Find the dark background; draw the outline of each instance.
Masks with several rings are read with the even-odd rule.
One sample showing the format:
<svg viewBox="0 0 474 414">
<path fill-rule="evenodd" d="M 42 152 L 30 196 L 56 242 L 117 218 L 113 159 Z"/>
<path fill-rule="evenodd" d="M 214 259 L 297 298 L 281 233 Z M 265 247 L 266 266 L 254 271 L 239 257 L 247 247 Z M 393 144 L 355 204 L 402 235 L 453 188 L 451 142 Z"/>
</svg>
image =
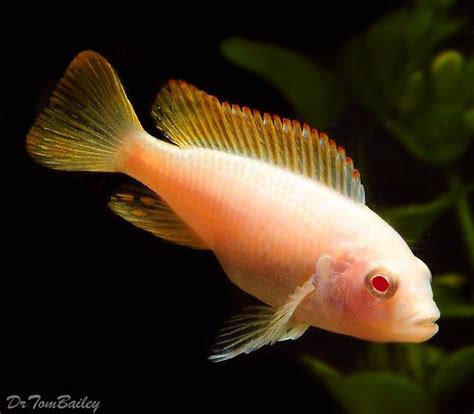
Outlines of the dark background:
<svg viewBox="0 0 474 414">
<path fill-rule="evenodd" d="M 314 56 L 322 63 L 333 63 L 334 53 L 351 36 L 365 29 L 376 17 L 404 2 L 314 2 L 311 12 L 305 7 L 268 8 L 257 15 L 250 5 L 228 3 L 208 9 L 177 4 L 174 9 L 153 10 L 129 4 L 118 15 L 95 15 L 93 8 L 76 4 L 64 12 L 26 9 L 3 17 L 18 23 L 15 29 L 2 29 L 4 85 L 0 116 L 3 176 L 2 275 L 0 279 L 0 409 L 3 413 L 6 395 L 39 393 L 53 399 L 62 394 L 101 400 L 101 412 L 160 411 L 170 402 L 176 410 L 276 409 L 286 407 L 326 412 L 334 406 L 330 398 L 299 362 L 301 354 L 311 354 L 335 364 L 340 370 L 351 370 L 365 342 L 312 328 L 297 342 L 286 342 L 222 364 L 212 364 L 206 360 L 215 333 L 225 319 L 251 300 L 229 282 L 212 254 L 170 245 L 122 221 L 106 208 L 108 197 L 125 177 L 102 174 L 53 172 L 33 164 L 23 148 L 28 129 L 70 61 L 80 51 L 91 48 L 106 56 L 118 72 L 143 124 L 149 132 L 156 133 L 148 111 L 159 88 L 170 78 L 182 78 L 222 99 L 286 116 L 295 116 L 290 106 L 267 83 L 227 62 L 219 53 L 220 40 L 236 35 L 283 44 Z M 434 172 L 410 159 L 395 143 L 382 137 L 366 167 L 376 188 L 368 201 L 386 204 L 417 201 L 437 193 L 436 184 L 420 186 Z M 433 230 L 421 250 L 421 257 L 428 261 L 436 256 L 434 271 L 452 270 L 453 259 L 461 269 L 467 267 L 453 222 Z M 464 323 L 446 325 L 441 321 L 440 333 L 432 342 L 451 350 L 474 339 Z M 368 120 L 365 114 L 354 113 L 329 128 L 332 136 L 351 150 L 351 128 L 361 128 Z M 386 166 L 379 149 L 401 158 L 403 172 Z M 415 178 L 405 187 L 407 171 Z M 384 167 L 383 173 L 375 174 L 378 164 Z M 460 10 L 470 11 L 466 0 Z"/>
</svg>

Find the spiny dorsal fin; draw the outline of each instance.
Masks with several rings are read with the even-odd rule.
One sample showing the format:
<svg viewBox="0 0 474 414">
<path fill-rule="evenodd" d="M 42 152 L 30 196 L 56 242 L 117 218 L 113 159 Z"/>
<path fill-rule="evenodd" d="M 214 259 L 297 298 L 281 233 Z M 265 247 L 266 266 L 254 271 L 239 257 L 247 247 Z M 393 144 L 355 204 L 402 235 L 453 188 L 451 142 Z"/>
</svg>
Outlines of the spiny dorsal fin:
<svg viewBox="0 0 474 414">
<path fill-rule="evenodd" d="M 143 186 L 124 186 L 112 196 L 108 206 L 117 214 L 134 225 L 170 242 L 198 249 L 209 249 L 205 244 L 188 225 L 181 220 L 162 199 L 158 198 L 155 193 Z"/>
<path fill-rule="evenodd" d="M 343 148 L 338 146 L 323 133 L 319 134 L 317 130 L 293 121 L 264 113 L 263 116 L 256 110 L 220 102 L 215 98 L 182 81 L 171 80 L 159 93 L 153 106 L 152 113 L 158 127 L 168 138 L 181 147 L 203 147 L 255 158 L 287 169 L 318 181 L 360 203 L 365 204 L 364 190 L 360 180 L 360 174 L 354 167 L 351 159 L 347 157 Z"/>
</svg>

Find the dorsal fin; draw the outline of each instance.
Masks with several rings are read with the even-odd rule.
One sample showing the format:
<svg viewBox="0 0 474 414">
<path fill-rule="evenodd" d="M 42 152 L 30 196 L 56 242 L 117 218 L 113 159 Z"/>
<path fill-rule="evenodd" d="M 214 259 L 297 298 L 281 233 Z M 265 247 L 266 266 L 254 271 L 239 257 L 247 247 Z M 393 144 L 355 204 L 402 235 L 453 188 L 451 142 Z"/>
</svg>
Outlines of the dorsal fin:
<svg viewBox="0 0 474 414">
<path fill-rule="evenodd" d="M 198 249 L 209 249 L 206 245 L 193 230 L 174 213 L 168 205 L 153 192 L 144 186 L 138 186 L 127 185 L 120 188 L 111 198 L 109 202 L 110 208 L 117 214 L 134 225 L 170 242 Z"/>
<path fill-rule="evenodd" d="M 216 98 L 182 81 L 171 80 L 159 93 L 153 106 L 152 113 L 158 128 L 172 141 L 180 147 L 202 147 L 254 158 L 279 166 L 320 182 L 359 203 L 365 204 L 364 190 L 360 180 L 360 174 L 354 167 L 351 158 L 346 157 L 344 148 L 338 146 L 323 133 L 319 134 L 316 129 L 311 129 L 308 125 L 274 116 L 244 107 L 219 102 Z"/>
</svg>

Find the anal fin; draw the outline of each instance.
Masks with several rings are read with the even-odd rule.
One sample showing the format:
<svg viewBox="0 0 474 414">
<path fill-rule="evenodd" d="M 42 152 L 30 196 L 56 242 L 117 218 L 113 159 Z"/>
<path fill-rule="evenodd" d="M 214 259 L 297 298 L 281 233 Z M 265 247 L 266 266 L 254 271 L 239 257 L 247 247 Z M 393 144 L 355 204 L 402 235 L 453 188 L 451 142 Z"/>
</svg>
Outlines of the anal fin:
<svg viewBox="0 0 474 414">
<path fill-rule="evenodd" d="M 112 196 L 109 202 L 109 207 L 118 215 L 134 225 L 151 233 L 156 236 L 173 243 L 190 247 L 197 249 L 209 249 L 206 245 L 193 230 L 174 213 L 165 201 L 161 199 L 153 192 L 146 187 L 145 186 L 124 186 Z"/>
<path fill-rule="evenodd" d="M 307 329 L 310 325 L 304 324 L 292 325 L 290 321 L 296 309 L 303 299 L 315 289 L 312 276 L 301 286 L 297 287 L 293 294 L 290 295 L 287 301 L 283 306 L 276 310 L 268 306 L 253 306 L 246 309 L 242 315 L 235 316 L 229 320 L 227 325 L 221 330 L 213 354 L 208 358 L 214 362 L 221 362 L 235 357 L 243 353 L 247 354 L 260 348 L 265 345 L 272 345 L 279 341 L 299 338 Z"/>
</svg>

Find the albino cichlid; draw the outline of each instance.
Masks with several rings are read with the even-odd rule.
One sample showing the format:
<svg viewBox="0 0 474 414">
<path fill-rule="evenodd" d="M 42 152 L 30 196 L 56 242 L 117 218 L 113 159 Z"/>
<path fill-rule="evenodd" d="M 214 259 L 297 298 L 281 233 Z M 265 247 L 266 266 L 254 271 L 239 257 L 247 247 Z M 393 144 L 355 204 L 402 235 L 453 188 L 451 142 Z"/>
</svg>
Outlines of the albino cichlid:
<svg viewBox="0 0 474 414">
<path fill-rule="evenodd" d="M 73 171 L 97 171 L 126 173 L 145 185 L 140 188 L 126 188 L 112 197 L 110 207 L 123 218 L 165 240 L 195 248 L 213 250 L 231 282 L 266 304 L 249 308 L 223 329 L 211 360 L 222 361 L 278 341 L 298 338 L 311 326 L 372 341 L 422 342 L 431 338 L 438 330 L 439 311 L 432 297 L 431 274 L 427 266 L 415 256 L 400 235 L 366 205 L 360 176 L 343 149 L 306 125 L 223 102 L 181 81 L 169 81 L 156 98 L 152 111 L 157 127 L 170 142 L 158 140 L 143 130 L 114 70 L 104 58 L 88 50 L 73 60 L 42 113 L 37 118 L 27 137 L 27 149 L 34 160 L 49 168 Z"/>
</svg>

